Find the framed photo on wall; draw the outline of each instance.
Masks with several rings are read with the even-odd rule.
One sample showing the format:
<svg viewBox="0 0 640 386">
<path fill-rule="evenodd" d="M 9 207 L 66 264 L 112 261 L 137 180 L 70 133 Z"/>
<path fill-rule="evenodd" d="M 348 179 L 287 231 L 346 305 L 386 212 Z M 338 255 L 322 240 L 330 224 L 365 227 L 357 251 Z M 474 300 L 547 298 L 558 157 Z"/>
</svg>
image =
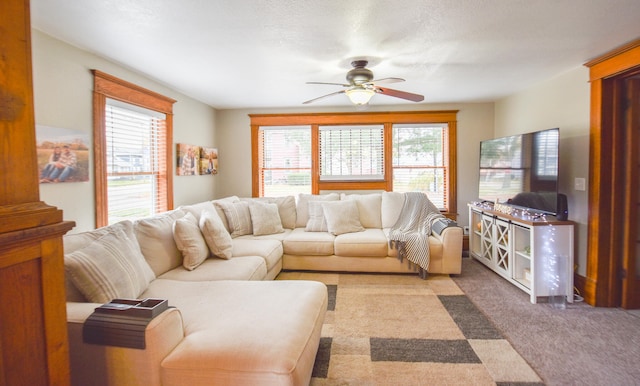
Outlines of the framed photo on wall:
<svg viewBox="0 0 640 386">
<path fill-rule="evenodd" d="M 212 148 L 200 147 L 200 174 L 205 175 L 214 175 L 218 173 L 218 152 L 217 148 Z"/>
<path fill-rule="evenodd" d="M 200 148 L 197 146 L 185 144 L 177 144 L 177 162 L 176 175 L 199 175 L 199 166 Z"/>
<path fill-rule="evenodd" d="M 58 128 L 40 125 L 36 125 L 36 141 L 38 165 L 38 171 L 40 183 L 85 182 L 89 180 L 89 134 L 82 131 L 63 128 Z"/>
</svg>

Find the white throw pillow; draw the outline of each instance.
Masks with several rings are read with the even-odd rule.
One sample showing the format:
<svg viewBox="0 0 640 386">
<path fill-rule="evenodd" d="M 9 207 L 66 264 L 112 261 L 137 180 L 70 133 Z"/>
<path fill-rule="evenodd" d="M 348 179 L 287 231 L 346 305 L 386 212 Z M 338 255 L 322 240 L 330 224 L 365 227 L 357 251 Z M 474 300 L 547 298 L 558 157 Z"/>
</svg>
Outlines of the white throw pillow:
<svg viewBox="0 0 640 386">
<path fill-rule="evenodd" d="M 240 199 L 236 196 L 229 196 L 224 198 L 218 199 L 211 201 L 215 208 L 217 213 L 219 216 L 224 225 L 226 230 L 230 232 L 230 230 L 228 222 L 226 218 L 226 216 L 222 207 L 220 204 L 223 203 L 231 203 L 238 202 Z"/>
<path fill-rule="evenodd" d="M 232 239 L 219 216 L 215 211 L 204 211 L 201 215 L 199 226 L 206 243 L 212 254 L 220 258 L 229 259 L 232 257 Z"/>
<path fill-rule="evenodd" d="M 173 233 L 174 239 L 178 248 L 181 252 L 183 257 L 183 265 L 185 269 L 192 270 L 196 268 L 208 258 L 210 253 L 209 249 L 202 234 L 195 216 L 191 213 L 187 213 L 185 216 L 175 221 L 173 227 Z"/>
<path fill-rule="evenodd" d="M 294 229 L 296 226 L 296 204 L 294 196 L 283 196 L 281 197 L 261 197 L 243 198 L 240 200 L 245 200 L 251 202 L 273 203 L 277 205 L 280 218 L 283 228 L 290 229 Z"/>
<path fill-rule="evenodd" d="M 142 253 L 156 275 L 156 277 L 174 268 L 179 267 L 182 263 L 182 257 L 173 238 L 173 224 L 175 220 L 184 216 L 186 214 L 181 210 L 178 209 L 138 220 L 134 222 L 135 235 L 138 242 Z"/>
<path fill-rule="evenodd" d="M 323 202 L 322 206 L 327 225 L 328 231 L 334 235 L 338 235 L 348 233 L 364 231 L 359 219 L 359 212 L 356 202 L 352 200 L 344 200 L 346 201 L 327 202 Z"/>
<path fill-rule="evenodd" d="M 370 194 L 342 194 L 341 200 L 352 200 L 356 201 L 360 217 L 360 221 L 363 227 L 368 228 L 375 228 L 379 229 L 382 228 L 381 212 L 382 198 L 381 193 L 372 193 Z"/>
<path fill-rule="evenodd" d="M 65 270 L 74 284 L 90 302 L 99 303 L 106 303 L 115 298 L 137 298 L 147 287 L 151 281 L 155 279 L 155 275 L 134 242 L 122 230 L 118 229 L 99 238 L 85 247 L 66 255 L 64 259 Z"/>
<path fill-rule="evenodd" d="M 233 238 L 244 235 L 249 235 L 253 233 L 252 226 L 251 217 L 249 209 L 249 203 L 246 201 L 239 201 L 233 203 L 219 202 L 215 204 L 222 207 L 228 223 L 231 236 Z"/>
<path fill-rule="evenodd" d="M 304 194 L 300 193 L 298 196 L 296 207 L 297 216 L 296 223 L 296 227 L 305 227 L 309 219 L 308 207 L 308 203 L 312 201 L 336 201 L 340 199 L 340 195 L 337 193 L 331 193 L 322 195 Z"/>
<path fill-rule="evenodd" d="M 328 230 L 327 225 L 324 214 L 321 201 L 309 201 L 308 204 L 308 211 L 309 219 L 305 227 L 305 231 L 310 232 L 327 232 Z"/>
<path fill-rule="evenodd" d="M 265 203 L 257 201 L 250 202 L 249 208 L 252 222 L 253 235 L 266 235 L 280 233 L 284 232 L 284 230 L 280 217 L 277 204 L 273 203 Z"/>
</svg>

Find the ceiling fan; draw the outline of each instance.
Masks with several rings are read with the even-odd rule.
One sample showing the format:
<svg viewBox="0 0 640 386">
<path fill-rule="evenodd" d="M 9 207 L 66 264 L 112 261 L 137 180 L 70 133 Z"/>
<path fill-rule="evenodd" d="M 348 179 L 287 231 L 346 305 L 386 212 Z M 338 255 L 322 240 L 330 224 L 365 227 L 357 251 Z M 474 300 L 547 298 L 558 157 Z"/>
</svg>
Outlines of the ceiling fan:
<svg viewBox="0 0 640 386">
<path fill-rule="evenodd" d="M 339 83 L 315 82 L 306 82 L 309 84 L 337 85 L 346 89 L 325 95 L 303 102 L 303 104 L 308 104 L 327 97 L 340 94 L 345 93 L 354 104 L 359 105 L 366 105 L 374 94 L 378 93 L 412 101 L 419 102 L 424 100 L 424 96 L 402 91 L 379 86 L 379 84 L 403 82 L 405 79 L 393 77 L 373 80 L 373 72 L 366 68 L 368 60 L 355 60 L 350 63 L 354 67 L 346 75 L 347 84 Z"/>
</svg>

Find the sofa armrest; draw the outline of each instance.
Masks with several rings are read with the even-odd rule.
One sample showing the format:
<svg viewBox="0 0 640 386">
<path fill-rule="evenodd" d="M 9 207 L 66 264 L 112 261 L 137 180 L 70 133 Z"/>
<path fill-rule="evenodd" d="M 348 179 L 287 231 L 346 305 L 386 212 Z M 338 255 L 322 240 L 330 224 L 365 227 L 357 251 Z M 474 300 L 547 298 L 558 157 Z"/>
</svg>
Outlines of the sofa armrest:
<svg viewBox="0 0 640 386">
<path fill-rule="evenodd" d="M 461 274 L 463 238 L 463 228 L 456 226 L 444 228 L 440 235 L 439 233 L 432 232 L 431 236 L 439 240 L 442 244 L 442 252 L 443 272 L 454 274 Z"/>
<path fill-rule="evenodd" d="M 161 385 L 161 363 L 168 354 L 181 342 L 184 336 L 183 320 L 180 311 L 175 308 L 170 308 L 156 317 L 147 325 L 145 333 L 146 348 L 144 350 L 129 348 L 88 344 L 83 342 L 82 331 L 84 322 L 100 304 L 92 303 L 81 303 L 67 302 L 67 317 L 72 385 Z"/>
</svg>

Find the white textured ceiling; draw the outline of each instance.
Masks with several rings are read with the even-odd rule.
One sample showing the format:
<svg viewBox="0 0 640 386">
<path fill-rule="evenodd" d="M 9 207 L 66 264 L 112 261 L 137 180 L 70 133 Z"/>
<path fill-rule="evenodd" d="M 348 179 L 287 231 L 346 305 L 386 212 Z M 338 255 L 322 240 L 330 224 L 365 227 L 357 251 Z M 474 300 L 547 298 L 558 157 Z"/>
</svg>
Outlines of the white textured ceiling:
<svg viewBox="0 0 640 386">
<path fill-rule="evenodd" d="M 580 66 L 590 59 L 640 37 L 640 0 L 634 0 L 304 0 L 31 0 L 32 26 L 45 33 L 135 70 L 174 89 L 219 109 L 236 108 L 299 107 L 306 100 L 340 90 L 340 86 L 306 85 L 307 81 L 343 83 L 352 58 L 367 58 L 376 78 L 401 77 L 407 82 L 393 84 L 392 88 L 425 95 L 424 103 L 493 101 Z M 371 101 L 372 105 L 415 103 L 377 94 Z M 323 106 L 349 105 L 346 95 L 338 95 L 316 102 Z"/>
</svg>

